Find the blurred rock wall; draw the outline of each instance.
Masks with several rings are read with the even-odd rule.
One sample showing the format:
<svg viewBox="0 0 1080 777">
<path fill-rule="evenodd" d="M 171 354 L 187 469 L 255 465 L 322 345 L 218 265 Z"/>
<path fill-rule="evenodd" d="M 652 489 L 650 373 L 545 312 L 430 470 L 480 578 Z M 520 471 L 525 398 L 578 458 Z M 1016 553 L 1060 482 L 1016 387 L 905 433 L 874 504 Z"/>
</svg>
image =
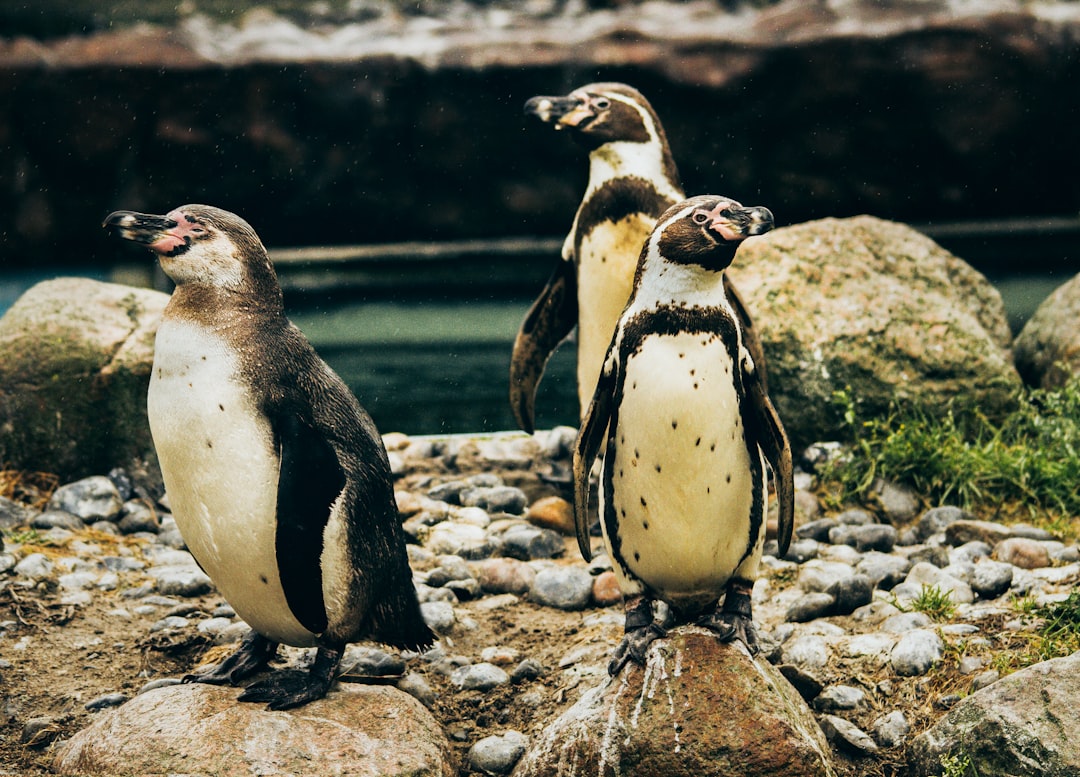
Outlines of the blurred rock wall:
<svg viewBox="0 0 1080 777">
<path fill-rule="evenodd" d="M 819 4 L 790 0 L 775 6 L 725 13 L 707 3 L 620 5 L 612 11 L 542 17 L 484 14 L 446 21 L 381 16 L 356 24 L 299 26 L 268 11 L 254 11 L 229 23 L 190 16 L 171 26 L 131 26 L 60 38 L 0 37 L 0 255 L 5 267 L 56 263 L 113 263 L 119 249 L 103 240 L 98 224 L 114 208 L 166 211 L 185 202 L 205 202 L 239 212 L 272 246 L 562 234 L 567 228 L 586 181 L 583 154 L 567 140 L 524 118 L 520 106 L 535 93 L 559 93 L 593 80 L 626 80 L 647 94 L 665 123 L 688 193 L 718 192 L 771 207 L 780 223 L 865 213 L 910 223 L 1080 213 L 1080 157 L 1074 142 L 1080 114 L 1080 2 L 958 13 L 939 2 Z"/>
</svg>

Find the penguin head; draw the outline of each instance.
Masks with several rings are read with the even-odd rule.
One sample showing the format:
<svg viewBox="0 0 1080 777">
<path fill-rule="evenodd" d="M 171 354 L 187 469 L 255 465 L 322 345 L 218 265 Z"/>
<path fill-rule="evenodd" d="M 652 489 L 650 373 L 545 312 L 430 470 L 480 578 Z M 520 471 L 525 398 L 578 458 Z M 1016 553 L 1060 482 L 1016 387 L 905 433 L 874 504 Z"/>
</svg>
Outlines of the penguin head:
<svg viewBox="0 0 1080 777">
<path fill-rule="evenodd" d="M 577 140 L 591 150 L 609 142 L 620 141 L 646 143 L 656 140 L 666 144 L 660 123 L 650 104 L 638 91 L 627 85 L 619 83 L 594 83 L 579 88 L 565 96 L 534 96 L 525 103 L 525 114 L 534 115 L 557 130 L 569 130 Z"/>
<path fill-rule="evenodd" d="M 208 205 L 188 204 L 161 215 L 122 211 L 114 212 L 105 219 L 103 226 L 111 234 L 144 246 L 157 254 L 163 270 L 176 284 L 195 283 L 235 290 L 257 279 L 276 279 L 265 249 L 254 230 L 246 221 L 232 213 Z"/>
<path fill-rule="evenodd" d="M 768 209 L 760 206 L 746 207 L 726 196 L 706 195 L 691 198 L 672 207 L 660 217 L 653 234 L 658 236 L 658 251 L 666 260 L 683 264 L 696 264 L 714 271 L 722 270 L 729 266 L 740 243 L 747 237 L 764 234 L 774 227 L 773 215 Z"/>
</svg>

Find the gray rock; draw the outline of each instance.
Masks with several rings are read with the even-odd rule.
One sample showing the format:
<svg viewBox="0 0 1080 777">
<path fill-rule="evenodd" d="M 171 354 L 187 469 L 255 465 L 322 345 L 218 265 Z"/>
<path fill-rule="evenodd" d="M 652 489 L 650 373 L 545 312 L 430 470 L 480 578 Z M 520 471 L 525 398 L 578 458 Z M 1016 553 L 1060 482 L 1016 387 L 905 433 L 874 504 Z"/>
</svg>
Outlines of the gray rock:
<svg viewBox="0 0 1080 777">
<path fill-rule="evenodd" d="M 839 684 L 826 687 L 821 692 L 814 700 L 813 705 L 814 709 L 823 712 L 849 711 L 857 709 L 866 704 L 866 693 L 860 689 L 846 685 Z"/>
<path fill-rule="evenodd" d="M 852 508 L 843 511 L 837 515 L 835 519 L 839 525 L 854 526 L 858 526 L 867 525 L 875 522 L 875 516 L 866 510 L 859 508 Z"/>
<path fill-rule="evenodd" d="M 43 553 L 33 553 L 26 556 L 14 566 L 14 573 L 20 576 L 35 581 L 44 580 L 52 575 L 54 568 L 54 564 Z"/>
<path fill-rule="evenodd" d="M 524 492 L 517 488 L 506 486 L 498 486 L 483 488 L 467 488 L 459 493 L 460 503 L 464 506 L 477 506 L 491 513 L 506 513 L 514 515 L 519 515 L 523 514 L 528 504 L 528 499 Z"/>
<path fill-rule="evenodd" d="M 838 581 L 855 573 L 850 565 L 839 562 L 833 562 L 820 559 L 813 559 L 800 566 L 798 581 L 799 587 L 808 592 L 823 592 Z"/>
<path fill-rule="evenodd" d="M 987 670 L 976 675 L 972 680 L 971 689 L 972 693 L 976 692 L 997 682 L 1000 678 L 1000 673 L 996 670 Z"/>
<path fill-rule="evenodd" d="M 404 676 L 406 669 L 406 664 L 400 655 L 393 655 L 379 648 L 357 645 L 349 645 L 342 658 L 340 674 L 365 677 Z"/>
<path fill-rule="evenodd" d="M 875 551 L 871 551 L 866 553 L 856 566 L 855 571 L 856 575 L 862 575 L 868 578 L 874 586 L 886 591 L 903 582 L 912 564 L 904 557 Z"/>
<path fill-rule="evenodd" d="M 903 612 L 898 614 L 887 617 L 881 624 L 879 628 L 883 631 L 898 634 L 903 634 L 912 630 L 921 629 L 931 626 L 933 622 L 925 613 L 917 612 Z"/>
<path fill-rule="evenodd" d="M 425 623 L 435 632 L 441 634 L 447 634 L 453 629 L 456 619 L 452 604 L 445 601 L 430 601 L 428 602 L 421 602 L 420 607 Z"/>
<path fill-rule="evenodd" d="M 1076 322 L 1080 316 L 1080 273 L 1059 287 L 1042 302 L 1024 326 L 1014 343 L 1014 351 L 1017 369 L 1029 385 L 1048 389 L 1063 387 L 1069 378 L 1080 373 L 1080 334 L 1077 330 Z"/>
<path fill-rule="evenodd" d="M 795 536 L 802 539 L 810 539 L 819 542 L 828 542 L 829 532 L 832 528 L 838 525 L 837 521 L 832 518 L 821 518 L 798 526 L 795 530 Z"/>
<path fill-rule="evenodd" d="M 148 532 L 156 534 L 160 529 L 160 523 L 157 513 L 144 500 L 130 500 L 124 503 L 122 515 L 117 522 L 117 526 L 123 534 L 133 534 L 137 532 Z"/>
<path fill-rule="evenodd" d="M 987 559 L 981 559 L 974 567 L 971 579 L 971 589 L 983 599 L 995 599 L 1008 591 L 1012 584 L 1014 574 L 1012 565 Z"/>
<path fill-rule="evenodd" d="M 841 525 L 829 531 L 829 541 L 834 544 L 845 544 L 855 548 L 859 552 L 871 551 L 890 552 L 896 543 L 898 533 L 894 527 L 882 524 L 868 524 L 864 525 Z"/>
<path fill-rule="evenodd" d="M 499 544 L 499 550 L 502 555 L 524 561 L 557 557 L 563 555 L 565 548 L 562 535 L 552 530 L 524 524 L 512 527 L 502 534 Z"/>
<path fill-rule="evenodd" d="M 30 523 L 31 528 L 46 530 L 54 528 L 61 528 L 71 530 L 78 530 L 85 527 L 84 521 L 77 516 L 64 510 L 56 509 L 49 509 L 34 516 Z"/>
<path fill-rule="evenodd" d="M 1080 774 L 1080 739 L 1075 734 L 1080 728 L 1080 687 L 1074 680 L 1080 673 L 1080 652 L 1070 656 L 1042 662 L 1015 672 L 962 699 L 942 718 L 929 729 L 911 741 L 907 750 L 911 774 L 922 777 L 940 774 L 941 756 L 962 751 L 969 757 L 973 772 L 982 775 L 1044 775 L 1053 777 Z"/>
<path fill-rule="evenodd" d="M 167 566 L 153 567 L 147 570 L 147 574 L 155 579 L 157 591 L 164 596 L 177 596 L 190 597 L 199 596 L 210 591 L 212 586 L 210 578 L 195 565 L 169 565 Z"/>
<path fill-rule="evenodd" d="M 856 609 L 867 604 L 872 600 L 873 592 L 873 584 L 869 577 L 859 574 L 854 574 L 833 583 L 827 590 L 826 594 L 832 596 L 835 601 L 832 612 L 833 614 L 844 615 L 850 614 Z"/>
<path fill-rule="evenodd" d="M 935 587 L 942 593 L 948 592 L 954 604 L 967 604 L 974 601 L 974 594 L 970 586 L 962 580 L 929 563 L 921 562 L 913 565 L 904 583 L 920 588 L 924 587 L 931 588 Z"/>
<path fill-rule="evenodd" d="M 780 664 L 777 668 L 783 676 L 799 693 L 806 702 L 810 703 L 820 694 L 824 687 L 823 683 L 817 675 L 801 666 L 794 664 Z"/>
<path fill-rule="evenodd" d="M 981 559 L 989 557 L 992 551 L 992 547 L 985 542 L 977 541 L 972 541 L 961 545 L 954 548 L 949 552 L 950 566 L 959 563 L 974 563 Z"/>
<path fill-rule="evenodd" d="M 395 687 L 415 698 L 427 707 L 431 707 L 438 698 L 438 694 L 431 686 L 423 676 L 414 672 L 409 672 L 396 683 Z"/>
<path fill-rule="evenodd" d="M 829 651 L 827 644 L 821 636 L 815 635 L 805 635 L 792 639 L 783 645 L 782 656 L 784 663 L 796 665 L 804 671 L 813 672 L 821 671 L 828 665 Z"/>
<path fill-rule="evenodd" d="M 800 597 L 789 606 L 785 614 L 785 621 L 796 623 L 805 623 L 825 616 L 833 612 L 836 604 L 836 599 L 833 595 L 823 592 L 811 592 Z"/>
<path fill-rule="evenodd" d="M 454 670 L 450 676 L 450 683 L 462 690 L 470 690 L 487 691 L 509 682 L 509 676 L 502 668 L 490 663 L 483 662 L 460 667 Z"/>
<path fill-rule="evenodd" d="M 587 570 L 577 567 L 564 567 L 560 566 L 545 569 L 538 572 L 529 591 L 529 598 L 536 603 L 564 610 L 582 610 L 589 604 L 592 590 L 592 577 Z"/>
<path fill-rule="evenodd" d="M 879 479 L 873 485 L 871 490 L 875 492 L 885 518 L 889 523 L 895 525 L 911 521 L 918 513 L 920 502 L 919 494 L 908 486 Z"/>
<path fill-rule="evenodd" d="M 517 684 L 533 680 L 539 677 L 544 671 L 542 665 L 537 661 L 533 659 L 524 659 L 518 664 L 510 674 L 511 683 Z"/>
<path fill-rule="evenodd" d="M 511 730 L 499 735 L 493 735 L 480 740 L 473 745 L 468 754 L 469 765 L 473 770 L 492 775 L 509 774 L 525 752 L 528 745 L 528 737 L 517 731 Z"/>
<path fill-rule="evenodd" d="M 944 644 L 936 632 L 925 629 L 916 629 L 904 633 L 891 651 L 890 662 L 894 671 L 900 676 L 922 676 L 933 666 L 942 660 L 944 652 Z"/>
<path fill-rule="evenodd" d="M 449 581 L 467 580 L 472 578 L 472 573 L 464 559 L 455 555 L 445 555 L 438 558 L 439 566 L 429 572 L 426 578 L 426 583 L 431 586 L 438 587 L 445 586 Z"/>
<path fill-rule="evenodd" d="M 90 476 L 57 488 L 49 500 L 47 510 L 62 510 L 77 516 L 88 523 L 98 520 L 113 520 L 121 514 L 124 504 L 120 494 L 114 483 L 106 476 Z"/>
<path fill-rule="evenodd" d="M 886 748 L 896 747 L 903 744 L 910 732 L 911 726 L 903 712 L 898 709 L 878 718 L 872 723 L 873 736 L 879 746 Z"/>
<path fill-rule="evenodd" d="M 946 530 L 949 525 L 960 520 L 973 520 L 975 516 L 955 506 L 942 506 L 929 509 L 921 516 L 916 528 L 920 541 L 924 541 L 930 536 Z"/>
<path fill-rule="evenodd" d="M 10 529 L 17 526 L 23 526 L 28 524 L 36 514 L 36 511 L 30 509 L 6 497 L 0 496 L 0 529 Z"/>
<path fill-rule="evenodd" d="M 783 559 L 801 564 L 818 556 L 819 543 L 811 539 L 799 539 L 790 543 L 788 551 L 784 554 Z"/>
<path fill-rule="evenodd" d="M 843 413 L 832 397 L 838 387 L 848 386 L 866 417 L 887 413 L 892 401 L 913 402 L 927 409 L 947 408 L 950 398 L 966 395 L 992 418 L 1012 408 L 1021 382 L 1012 364 L 1011 335 L 1000 294 L 981 274 L 910 227 L 865 216 L 843 219 L 825 219 L 780 228 L 740 248 L 739 261 L 729 271 L 759 323 L 759 334 L 769 358 L 770 392 L 794 446 L 802 447 L 821 439 L 839 439 L 844 431 Z M 824 278 L 827 282 L 807 282 L 808 278 Z"/>
<path fill-rule="evenodd" d="M 826 714 L 820 718 L 821 728 L 830 742 L 837 748 L 856 755 L 866 755 L 878 751 L 878 746 L 871 737 L 853 724 L 838 716 Z"/>
<path fill-rule="evenodd" d="M 106 709 L 117 707 L 128 701 L 129 697 L 122 693 L 113 693 L 98 697 L 84 704 L 84 708 L 89 711 L 94 712 Z"/>
<path fill-rule="evenodd" d="M 438 555 L 457 555 L 470 560 L 486 558 L 491 556 L 494 549 L 494 544 L 483 527 L 454 521 L 444 521 L 431 528 L 424 541 L 424 547 Z"/>
</svg>

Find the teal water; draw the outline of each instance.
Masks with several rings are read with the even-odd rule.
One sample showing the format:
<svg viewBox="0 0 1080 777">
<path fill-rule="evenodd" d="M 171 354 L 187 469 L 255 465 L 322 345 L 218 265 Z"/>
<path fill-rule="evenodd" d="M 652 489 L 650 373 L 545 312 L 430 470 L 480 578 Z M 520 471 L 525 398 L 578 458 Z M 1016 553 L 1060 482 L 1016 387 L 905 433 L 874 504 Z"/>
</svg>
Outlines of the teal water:
<svg viewBox="0 0 1080 777">
<path fill-rule="evenodd" d="M 471 301 L 463 302 L 427 301 L 350 303 L 322 311 L 315 309 L 289 310 L 290 318 L 308 337 L 322 356 L 351 387 L 383 433 L 397 431 L 413 434 L 433 434 L 500 431 L 517 428 L 509 407 L 509 368 L 513 339 L 531 301 Z M 577 403 L 574 373 L 575 344 L 566 341 L 556 352 L 548 366 L 537 397 L 537 428 L 577 424 Z"/>
<path fill-rule="evenodd" d="M 509 365 L 514 335 L 532 300 L 515 296 L 509 299 L 457 298 L 329 302 L 314 305 L 310 299 L 289 304 L 289 317 L 302 329 L 325 360 L 339 373 L 367 409 L 383 433 L 434 434 L 491 432 L 516 429 L 509 405 Z M 575 347 L 573 341 L 564 343 L 550 361 L 537 398 L 537 428 L 577 424 L 577 404 L 574 373 Z M 1041 301 L 1068 277 L 1056 274 L 992 276 L 1003 297 L 1012 330 L 1017 333 Z M 29 286 L 52 275 L 27 273 L 0 275 L 0 314 Z M 79 273 L 104 280 L 103 274 Z"/>
</svg>

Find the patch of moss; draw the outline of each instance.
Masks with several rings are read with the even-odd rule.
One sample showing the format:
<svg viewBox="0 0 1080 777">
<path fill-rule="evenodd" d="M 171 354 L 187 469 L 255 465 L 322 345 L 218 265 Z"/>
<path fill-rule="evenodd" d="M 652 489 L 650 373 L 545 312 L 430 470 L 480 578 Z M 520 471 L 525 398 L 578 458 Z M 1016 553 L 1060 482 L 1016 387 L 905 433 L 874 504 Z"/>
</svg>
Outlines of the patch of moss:
<svg viewBox="0 0 1080 777">
<path fill-rule="evenodd" d="M 1080 535 L 1080 375 L 1058 390 L 1025 389 L 1013 411 L 1001 418 L 991 417 L 977 404 L 953 399 L 944 411 L 895 402 L 881 418 L 865 418 L 848 390 L 834 394 L 838 415 L 842 416 L 851 452 L 826 466 L 821 476 L 830 497 L 836 501 L 856 500 L 865 497 L 877 476 L 910 486 L 934 504 L 954 504 L 966 509 L 1007 518 L 1024 518 L 1068 538 Z"/>
</svg>

